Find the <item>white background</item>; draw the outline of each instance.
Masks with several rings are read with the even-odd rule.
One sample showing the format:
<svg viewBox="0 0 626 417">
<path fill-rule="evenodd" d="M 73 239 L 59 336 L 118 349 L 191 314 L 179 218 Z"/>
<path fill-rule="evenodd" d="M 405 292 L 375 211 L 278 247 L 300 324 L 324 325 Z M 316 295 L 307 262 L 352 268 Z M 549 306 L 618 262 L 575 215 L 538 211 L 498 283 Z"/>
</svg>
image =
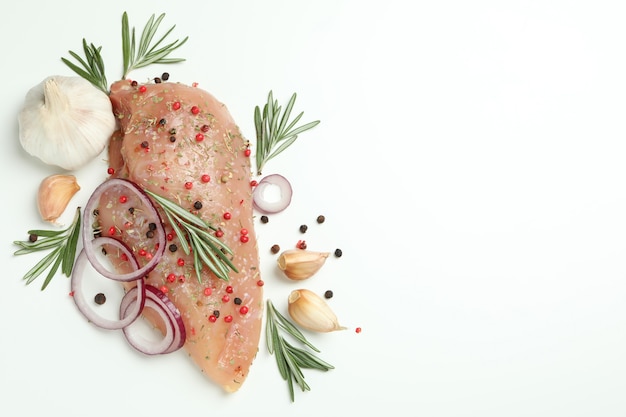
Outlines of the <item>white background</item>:
<svg viewBox="0 0 626 417">
<path fill-rule="evenodd" d="M 105 2 L 20 0 L 3 6 L 0 123 L 4 146 L 0 156 L 4 199 L 0 317 L 0 414 L 13 416 L 56 415 L 71 416 L 148 415 L 284 415 L 315 416 L 342 411 L 355 415 L 381 415 L 398 408 L 414 416 L 622 416 L 626 414 L 626 220 L 626 128 L 626 27 L 620 1 L 315 1 L 115 1 Z M 301 285 L 318 291 L 335 290 L 331 305 L 348 331 L 309 337 L 336 368 L 326 374 L 307 372 L 311 392 L 297 392 L 293 405 L 263 342 L 246 384 L 236 394 L 226 395 L 200 374 L 183 353 L 148 359 L 130 350 L 119 333 L 101 332 L 84 322 L 69 297 L 69 281 L 59 275 L 43 293 L 37 283 L 24 287 L 21 277 L 37 256 L 14 257 L 12 241 L 25 238 L 28 229 L 42 226 L 35 207 L 35 192 L 43 176 L 58 172 L 24 153 L 18 143 L 17 114 L 27 90 L 50 74 L 72 75 L 59 59 L 70 50 L 80 51 L 82 38 L 103 47 L 110 82 L 121 73 L 120 24 L 125 9 L 133 25 L 141 28 L 151 13 L 166 13 L 163 28 L 176 24 L 174 35 L 191 37 L 176 55 L 188 58 L 184 64 L 136 71 L 133 78 L 146 79 L 167 70 L 177 82 L 196 82 L 227 104 L 245 135 L 254 140 L 253 108 L 264 102 L 270 89 L 283 103 L 297 91 L 296 110 L 305 111 L 303 121 L 320 119 L 323 123 L 300 138 L 288 151 L 268 164 L 267 173 L 278 172 L 291 179 L 295 193 L 291 208 L 257 229 L 265 274 L 266 294 L 281 310 L 294 284 L 281 279 L 267 250 L 275 242 L 287 247 L 302 237 L 296 227 L 308 222 L 307 243 L 315 249 L 343 248 L 343 258 L 330 260 L 319 275 Z M 76 173 L 82 188 L 71 205 L 83 204 L 90 192 L 105 176 L 106 163 L 100 160 Z M 322 227 L 313 223 L 319 213 L 329 219 Z"/>
</svg>

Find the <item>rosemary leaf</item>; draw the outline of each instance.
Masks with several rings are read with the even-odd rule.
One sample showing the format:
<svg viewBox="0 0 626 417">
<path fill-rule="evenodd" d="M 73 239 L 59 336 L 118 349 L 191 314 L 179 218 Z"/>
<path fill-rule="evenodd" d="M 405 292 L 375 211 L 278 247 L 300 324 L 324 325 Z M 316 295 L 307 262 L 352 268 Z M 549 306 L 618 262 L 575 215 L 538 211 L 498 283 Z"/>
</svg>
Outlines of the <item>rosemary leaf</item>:
<svg viewBox="0 0 626 417">
<path fill-rule="evenodd" d="M 73 268 L 76 255 L 76 251 L 79 238 L 81 221 L 81 214 L 80 207 L 77 207 L 75 216 L 70 226 L 62 230 L 42 230 L 36 229 L 27 231 L 29 235 L 35 235 L 39 238 L 34 242 L 28 241 L 15 241 L 12 243 L 21 248 L 14 252 L 14 255 L 22 255 L 51 249 L 52 250 L 36 263 L 23 277 L 27 285 L 31 283 L 49 268 L 48 273 L 42 285 L 41 290 L 45 289 L 61 267 L 62 275 L 70 276 Z"/>
<path fill-rule="evenodd" d="M 256 160 L 257 174 L 261 175 L 264 167 L 267 162 L 281 153 L 293 144 L 300 134 L 318 125 L 320 121 L 316 121 L 310 122 L 296 128 L 296 125 L 303 115 L 303 112 L 299 113 L 291 122 L 290 118 L 297 96 L 294 92 L 283 112 L 283 109 L 274 98 L 271 90 L 268 95 L 267 103 L 264 105 L 262 111 L 259 106 L 255 106 L 254 117 L 254 122 L 257 141 L 256 154 L 255 152 Z"/>
<path fill-rule="evenodd" d="M 288 319 L 278 312 L 271 301 L 267 299 L 266 326 L 266 343 L 269 353 L 274 355 L 281 377 L 287 382 L 290 398 L 292 402 L 295 400 L 294 383 L 298 385 L 302 391 L 309 391 L 310 387 L 305 380 L 303 369 L 315 369 L 323 371 L 327 371 L 335 367 L 317 357 L 314 352 L 319 352 Z M 297 347 L 290 343 L 285 339 L 285 335 L 288 335 L 300 342 L 306 347 L 310 347 L 312 351 Z"/>
<path fill-rule="evenodd" d="M 203 263 L 217 278 L 227 281 L 230 270 L 239 272 L 226 254 L 232 254 L 232 250 L 223 242 L 215 237 L 210 231 L 216 230 L 204 220 L 164 197 L 147 190 L 143 190 L 160 205 L 180 241 L 182 247 L 186 254 L 193 253 L 195 270 L 198 281 L 202 281 L 201 271 Z"/>
</svg>

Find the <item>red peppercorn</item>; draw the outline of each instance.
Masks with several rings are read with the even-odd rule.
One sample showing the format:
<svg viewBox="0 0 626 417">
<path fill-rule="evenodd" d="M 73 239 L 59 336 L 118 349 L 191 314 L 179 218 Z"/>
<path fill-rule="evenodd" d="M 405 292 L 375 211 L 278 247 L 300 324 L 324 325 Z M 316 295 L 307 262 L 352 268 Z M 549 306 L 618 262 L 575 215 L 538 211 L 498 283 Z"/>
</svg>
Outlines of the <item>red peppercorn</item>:
<svg viewBox="0 0 626 417">
<path fill-rule="evenodd" d="M 177 101 L 173 103 L 172 108 L 175 110 L 179 110 L 181 107 L 181 103 Z"/>
<path fill-rule="evenodd" d="M 144 85 L 143 85 L 139 87 L 139 92 L 143 93 L 147 91 L 147 87 Z"/>
<path fill-rule="evenodd" d="M 231 287 L 230 285 L 226 287 L 226 292 L 230 294 L 233 293 L 234 290 L 232 286 Z"/>
<path fill-rule="evenodd" d="M 362 330 L 361 327 L 357 327 L 355 330 L 356 333 L 361 333 Z"/>
<path fill-rule="evenodd" d="M 166 238 L 168 241 L 172 241 L 174 237 L 174 234 L 170 233 L 169 232 L 166 236 Z"/>
<path fill-rule="evenodd" d="M 147 253 L 145 249 L 140 249 L 139 251 L 139 255 L 143 257 L 146 256 Z"/>
<path fill-rule="evenodd" d="M 264 281 L 262 280 L 258 280 L 257 282 L 257 286 L 261 287 L 264 286 Z"/>
<path fill-rule="evenodd" d="M 249 240 L 249 236 L 245 235 L 241 235 L 240 238 L 240 242 L 245 243 L 247 243 Z"/>
<path fill-rule="evenodd" d="M 206 183 L 210 182 L 211 176 L 207 174 L 203 174 L 201 177 L 201 181 L 204 183 Z"/>
<path fill-rule="evenodd" d="M 176 275 L 174 273 L 170 273 L 167 277 L 167 281 L 171 283 L 173 283 L 176 279 Z"/>
<path fill-rule="evenodd" d="M 195 137 L 196 141 L 199 142 L 203 141 L 204 139 L 204 135 L 201 133 L 197 133 Z"/>
<path fill-rule="evenodd" d="M 224 233 L 221 229 L 219 229 L 215 232 L 215 236 L 219 238 L 222 237 L 223 237 Z"/>
<path fill-rule="evenodd" d="M 115 227 L 113 226 L 111 226 L 108 231 L 109 236 L 111 236 L 115 235 L 116 231 Z"/>
<path fill-rule="evenodd" d="M 248 147 L 246 150 L 245 148 L 244 155 L 244 156 L 249 157 L 251 155 L 251 151 Z"/>
<path fill-rule="evenodd" d="M 248 235 L 249 231 L 247 230 L 249 229 L 243 228 L 240 230 L 240 234 L 243 235 Z"/>
<path fill-rule="evenodd" d="M 255 180 L 251 180 L 253 181 L 250 181 L 250 186 L 253 187 L 257 186 L 258 184 L 259 183 Z"/>
<path fill-rule="evenodd" d="M 185 189 L 189 190 L 193 188 L 193 183 L 191 182 L 185 182 L 184 186 L 185 188 Z"/>
<path fill-rule="evenodd" d="M 206 296 L 210 296 L 212 293 L 212 289 L 210 287 L 206 287 L 204 290 L 204 295 Z"/>
<path fill-rule="evenodd" d="M 231 315 L 228 315 L 224 317 L 224 321 L 228 323 L 232 322 L 233 318 Z"/>
<path fill-rule="evenodd" d="M 232 217 L 232 216 L 230 212 L 226 212 L 223 214 L 223 218 L 226 220 L 230 220 Z"/>
<path fill-rule="evenodd" d="M 217 319 L 218 318 L 214 315 L 210 315 L 208 318 L 208 321 L 212 323 L 215 323 Z"/>
<path fill-rule="evenodd" d="M 178 258 L 177 263 L 177 265 L 182 267 L 183 265 L 184 267 L 185 263 L 184 259 L 180 258 Z"/>
<path fill-rule="evenodd" d="M 249 310 L 247 306 L 241 306 L 239 310 L 240 313 L 245 315 L 246 314 L 247 314 Z"/>
<path fill-rule="evenodd" d="M 185 277 L 184 275 L 180 275 L 178 278 L 178 279 L 180 283 L 184 283 L 185 281 Z"/>
<path fill-rule="evenodd" d="M 226 303 L 230 301 L 230 297 L 228 295 L 224 295 L 222 298 L 222 302 Z"/>
<path fill-rule="evenodd" d="M 119 202 L 123 204 L 127 202 L 128 201 L 128 197 L 124 195 L 123 195 L 119 197 Z"/>
<path fill-rule="evenodd" d="M 201 128 L 201 131 L 205 133 L 209 131 L 210 127 L 209 126 L 205 124 L 205 126 L 204 124 Z"/>
<path fill-rule="evenodd" d="M 113 175 L 115 172 L 115 170 L 111 167 L 110 166 L 107 170 L 107 172 L 109 175 Z"/>
<path fill-rule="evenodd" d="M 198 106 L 192 106 L 191 111 L 191 113 L 195 115 L 199 114 L 200 110 Z"/>
<path fill-rule="evenodd" d="M 168 293 L 169 291 L 168 287 L 164 286 L 161 286 L 160 289 L 163 293 Z"/>
</svg>

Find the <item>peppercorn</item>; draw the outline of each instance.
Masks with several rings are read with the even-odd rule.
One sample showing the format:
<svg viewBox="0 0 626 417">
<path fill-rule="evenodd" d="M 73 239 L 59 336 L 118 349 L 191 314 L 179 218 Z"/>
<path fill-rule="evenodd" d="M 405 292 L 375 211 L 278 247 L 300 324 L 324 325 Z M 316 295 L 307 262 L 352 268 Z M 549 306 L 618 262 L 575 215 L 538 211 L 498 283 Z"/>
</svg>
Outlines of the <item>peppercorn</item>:
<svg viewBox="0 0 626 417">
<path fill-rule="evenodd" d="M 177 251 L 177 249 L 178 249 L 176 244 L 170 244 L 168 248 L 172 253 Z"/>
<path fill-rule="evenodd" d="M 29 237 L 29 241 L 32 242 L 36 242 L 38 238 L 39 237 L 35 234 L 30 234 Z"/>
<path fill-rule="evenodd" d="M 241 305 L 242 301 L 242 299 L 238 297 L 237 297 L 233 299 L 234 303 L 234 304 L 239 305 Z"/>
<path fill-rule="evenodd" d="M 279 252 L 280 250 L 280 246 L 278 244 L 274 244 L 270 249 L 273 254 L 275 254 Z"/>
<path fill-rule="evenodd" d="M 220 316 L 220 311 L 218 310 L 214 310 L 213 312 L 213 316 L 217 317 L 216 318 Z"/>
<path fill-rule="evenodd" d="M 321 224 L 324 223 L 325 219 L 325 216 L 321 215 L 320 214 L 317 218 L 317 223 Z"/>
<path fill-rule="evenodd" d="M 324 297 L 327 299 L 329 299 L 333 297 L 333 291 L 329 290 L 327 290 L 326 292 L 325 290 Z"/>
<path fill-rule="evenodd" d="M 157 227 L 156 223 L 152 222 L 148 224 L 148 226 L 149 230 L 154 231 L 158 228 Z"/>
<path fill-rule="evenodd" d="M 334 252 L 335 257 L 339 257 L 338 258 L 342 256 L 342 250 L 340 249 L 336 249 Z"/>
<path fill-rule="evenodd" d="M 269 219 L 268 216 L 264 215 L 263 214 L 260 218 L 261 222 L 264 223 L 268 223 Z"/>
<path fill-rule="evenodd" d="M 146 232 L 146 237 L 150 239 L 154 237 L 155 233 L 154 231 L 150 230 Z"/>
<path fill-rule="evenodd" d="M 174 136 L 170 136 L 169 141 L 170 139 L 170 142 L 174 143 L 176 141 L 176 137 Z"/>
<path fill-rule="evenodd" d="M 103 293 L 99 293 L 95 295 L 94 300 L 96 304 L 101 305 L 105 303 L 106 301 L 106 297 Z"/>
<path fill-rule="evenodd" d="M 138 82 L 134 80 L 131 82 L 131 86 L 136 87 L 138 84 Z"/>
<path fill-rule="evenodd" d="M 301 233 L 306 233 L 306 232 L 308 228 L 308 226 L 304 224 L 300 226 L 299 229 Z"/>
<path fill-rule="evenodd" d="M 164 72 L 161 76 L 161 78 L 163 81 L 167 81 L 169 78 L 169 74 L 168 72 Z"/>
<path fill-rule="evenodd" d="M 164 126 L 167 122 L 165 118 L 163 118 L 159 120 L 159 124 L 162 126 Z"/>
<path fill-rule="evenodd" d="M 128 210 L 131 215 L 134 214 L 135 209 L 134 207 L 130 207 Z"/>
<path fill-rule="evenodd" d="M 161 83 L 162 80 L 160 79 L 162 78 L 156 77 L 155 76 L 154 81 L 156 84 Z"/>
<path fill-rule="evenodd" d="M 147 141 L 144 141 L 141 143 L 141 147 L 145 149 L 149 147 L 149 143 Z"/>
<path fill-rule="evenodd" d="M 202 207 L 203 206 L 201 202 L 200 201 L 196 201 L 193 206 L 196 210 L 200 210 Z"/>
</svg>

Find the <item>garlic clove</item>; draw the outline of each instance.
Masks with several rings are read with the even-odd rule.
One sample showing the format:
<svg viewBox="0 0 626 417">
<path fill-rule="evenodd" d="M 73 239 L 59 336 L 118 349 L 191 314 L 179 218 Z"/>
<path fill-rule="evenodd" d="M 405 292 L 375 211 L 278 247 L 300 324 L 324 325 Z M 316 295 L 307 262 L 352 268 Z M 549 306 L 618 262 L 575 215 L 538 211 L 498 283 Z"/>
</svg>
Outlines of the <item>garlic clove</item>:
<svg viewBox="0 0 626 417">
<path fill-rule="evenodd" d="M 279 267 L 287 277 L 293 280 L 303 280 L 309 278 L 315 274 L 324 264 L 329 255 L 329 252 L 320 252 L 297 249 L 282 252 L 277 261 Z"/>
<path fill-rule="evenodd" d="M 41 183 L 39 187 L 37 199 L 38 209 L 43 220 L 48 222 L 55 223 L 58 218 L 62 215 L 71 199 L 80 189 L 80 188 L 74 175 L 64 175 L 58 174 L 46 177 Z"/>
<path fill-rule="evenodd" d="M 299 289 L 291 292 L 288 298 L 288 312 L 295 323 L 308 330 L 319 332 L 329 332 L 346 329 L 346 327 L 340 325 L 335 314 L 324 300 L 314 292 L 304 289 Z"/>
<path fill-rule="evenodd" d="M 103 151 L 116 127 L 116 122 L 109 96 L 81 77 L 57 76 L 48 77 L 27 92 L 23 106 L 18 115 L 19 133 L 20 144 L 27 153 L 38 158 L 44 163 L 60 167 L 66 170 L 76 170 L 87 164 Z"/>
</svg>

